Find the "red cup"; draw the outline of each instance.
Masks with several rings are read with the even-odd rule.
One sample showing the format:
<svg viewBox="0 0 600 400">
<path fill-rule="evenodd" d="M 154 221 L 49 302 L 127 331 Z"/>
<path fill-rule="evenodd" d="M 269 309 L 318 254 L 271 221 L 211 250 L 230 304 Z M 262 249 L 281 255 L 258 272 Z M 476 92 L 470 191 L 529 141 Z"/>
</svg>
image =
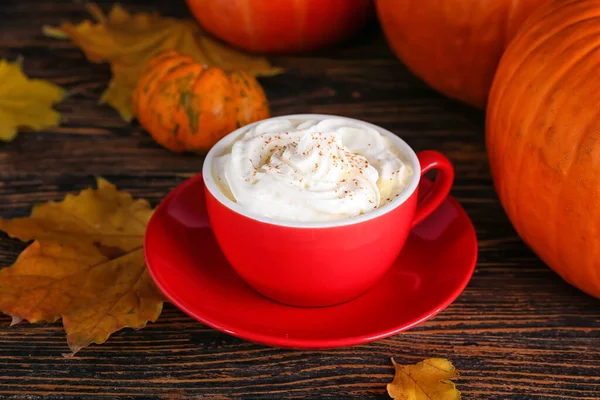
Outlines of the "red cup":
<svg viewBox="0 0 600 400">
<path fill-rule="evenodd" d="M 214 158 L 224 154 L 226 149 L 242 134 L 253 127 L 256 123 L 245 126 L 226 136 L 213 147 L 206 156 L 203 168 L 208 215 L 218 243 L 225 256 L 242 279 L 258 292 L 271 299 L 288 305 L 309 307 L 334 305 L 348 301 L 366 292 L 386 273 L 399 254 L 411 229 L 435 210 L 446 198 L 452 186 L 454 175 L 453 167 L 447 158 L 437 151 L 423 151 L 417 154 L 403 140 L 383 128 L 358 120 L 343 118 L 355 123 L 360 123 L 375 129 L 381 134 L 388 137 L 410 163 L 414 171 L 410 182 L 401 194 L 391 202 L 375 210 L 356 217 L 336 221 L 318 222 L 287 222 L 252 214 L 222 194 L 212 174 Z M 417 195 L 420 178 L 427 172 L 434 169 L 438 170 L 434 184 L 426 194 Z M 315 114 L 303 114 L 275 117 L 302 120 L 310 119 L 341 118 L 334 116 Z"/>
</svg>

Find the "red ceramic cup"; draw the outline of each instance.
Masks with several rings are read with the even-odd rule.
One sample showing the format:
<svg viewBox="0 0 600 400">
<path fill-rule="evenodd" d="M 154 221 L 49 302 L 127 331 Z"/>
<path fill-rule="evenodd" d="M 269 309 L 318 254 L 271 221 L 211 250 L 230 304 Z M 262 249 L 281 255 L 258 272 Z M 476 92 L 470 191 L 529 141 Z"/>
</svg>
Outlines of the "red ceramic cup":
<svg viewBox="0 0 600 400">
<path fill-rule="evenodd" d="M 435 151 L 424 151 L 416 154 L 408 144 L 392 133 L 382 128 L 365 122 L 347 119 L 355 123 L 360 123 L 375 129 L 388 138 L 411 164 L 414 172 L 409 184 L 396 199 L 378 209 L 353 218 L 329 222 L 288 222 L 251 214 L 241 206 L 227 198 L 220 190 L 215 181 L 212 172 L 214 158 L 220 155 L 242 134 L 255 124 L 250 124 L 235 131 L 223 138 L 211 149 L 206 157 L 203 168 L 208 215 L 216 238 L 225 256 L 242 279 L 258 292 L 275 301 L 296 306 L 328 306 L 348 301 L 364 293 L 386 273 L 399 254 L 411 229 L 436 209 L 448 195 L 453 182 L 454 173 L 452 165 L 446 157 Z M 435 182 L 427 194 L 418 196 L 419 181 L 424 174 L 433 169 L 438 170 Z M 326 119 L 334 116 L 313 114 L 276 117 L 292 119 Z"/>
</svg>

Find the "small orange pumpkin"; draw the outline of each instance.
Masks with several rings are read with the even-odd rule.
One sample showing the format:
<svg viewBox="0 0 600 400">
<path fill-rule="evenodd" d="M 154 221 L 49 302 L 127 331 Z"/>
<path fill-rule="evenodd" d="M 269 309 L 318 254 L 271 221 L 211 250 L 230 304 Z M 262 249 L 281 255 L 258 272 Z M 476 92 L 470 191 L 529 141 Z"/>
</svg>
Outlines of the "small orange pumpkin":
<svg viewBox="0 0 600 400">
<path fill-rule="evenodd" d="M 205 153 L 221 138 L 241 126 L 269 117 L 268 103 L 263 89 L 255 78 L 242 71 L 226 72 L 219 68 L 213 67 L 209 68 L 194 61 L 191 57 L 183 56 L 171 49 L 158 54 L 145 65 L 133 95 L 133 105 L 134 111 L 142 127 L 147 130 L 158 143 L 174 152 L 193 151 Z"/>
</svg>

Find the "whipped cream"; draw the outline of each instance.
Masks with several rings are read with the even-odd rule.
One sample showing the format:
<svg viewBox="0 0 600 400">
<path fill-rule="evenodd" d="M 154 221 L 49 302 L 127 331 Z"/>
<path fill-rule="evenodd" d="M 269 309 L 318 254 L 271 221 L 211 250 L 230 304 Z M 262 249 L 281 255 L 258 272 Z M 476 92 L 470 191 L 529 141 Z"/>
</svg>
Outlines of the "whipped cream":
<svg viewBox="0 0 600 400">
<path fill-rule="evenodd" d="M 212 170 L 215 181 L 225 195 L 252 213 L 280 220 L 309 222 L 335 220 L 350 218 L 374 210 L 391 201 L 400 194 L 409 182 L 413 172 L 410 165 L 388 139 L 376 130 L 366 125 L 340 118 L 331 118 L 323 120 L 304 120 L 272 119 L 258 124 L 240 136 L 226 153 L 216 158 Z"/>
</svg>

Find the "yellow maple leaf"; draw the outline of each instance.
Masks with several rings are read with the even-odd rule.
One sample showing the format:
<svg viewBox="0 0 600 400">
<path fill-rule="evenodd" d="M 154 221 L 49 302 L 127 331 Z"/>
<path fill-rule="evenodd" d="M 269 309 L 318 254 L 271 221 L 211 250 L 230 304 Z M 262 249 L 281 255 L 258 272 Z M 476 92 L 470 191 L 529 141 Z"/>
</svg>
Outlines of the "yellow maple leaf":
<svg viewBox="0 0 600 400">
<path fill-rule="evenodd" d="M 96 4 L 88 3 L 87 8 L 97 22 L 86 20 L 76 25 L 65 23 L 57 28 L 47 26 L 42 29 L 45 35 L 57 38 L 70 37 L 83 51 L 89 60 L 96 63 L 110 62 L 113 77 L 107 90 L 103 95 L 101 101 L 106 102 L 119 111 L 123 119 L 130 121 L 133 116 L 131 97 L 141 71 L 146 62 L 161 51 L 169 49 L 177 50 L 180 54 L 190 56 L 196 61 L 205 65 L 219 67 L 225 70 L 241 69 L 254 76 L 266 76 L 280 73 L 282 69 L 273 67 L 267 60 L 261 57 L 249 55 L 222 44 L 211 38 L 193 21 L 161 16 L 157 13 L 142 13 L 131 14 L 119 5 L 114 5 L 107 16 Z"/>
<path fill-rule="evenodd" d="M 25 127 L 35 130 L 39 130 L 55 126 L 60 122 L 60 114 L 52 109 L 53 105 L 60 102 L 64 96 L 64 90 L 58 86 L 45 80 L 28 78 L 22 70 L 20 62 L 10 62 L 1 58 L 0 63 L 0 140 L 9 141 L 15 137 L 19 127 Z"/>
<path fill-rule="evenodd" d="M 85 189 L 77 195 L 67 195 L 63 201 L 45 203 L 34 208 L 30 217 L 8 220 L 0 219 L 0 229 L 24 241 L 35 240 L 21 254 L 13 265 L 0 270 L 0 311 L 12 316 L 14 323 L 26 320 L 32 323 L 43 321 L 53 322 L 62 317 L 68 344 L 73 354 L 90 343 L 104 343 L 111 334 L 125 327 L 142 328 L 149 321 L 155 322 L 162 310 L 163 298 L 151 279 L 146 267 L 143 252 L 143 238 L 152 210 L 146 200 L 135 200 L 127 193 L 119 191 L 106 180 L 98 178 L 98 189 Z"/>
<path fill-rule="evenodd" d="M 455 385 L 450 379 L 457 378 L 459 375 L 455 368 L 450 361 L 440 358 L 432 358 L 410 365 L 402 365 L 398 364 L 392 359 L 395 369 L 395 375 L 393 381 L 387 385 L 387 390 L 390 397 L 399 400 L 458 400 L 462 397 Z"/>
</svg>

